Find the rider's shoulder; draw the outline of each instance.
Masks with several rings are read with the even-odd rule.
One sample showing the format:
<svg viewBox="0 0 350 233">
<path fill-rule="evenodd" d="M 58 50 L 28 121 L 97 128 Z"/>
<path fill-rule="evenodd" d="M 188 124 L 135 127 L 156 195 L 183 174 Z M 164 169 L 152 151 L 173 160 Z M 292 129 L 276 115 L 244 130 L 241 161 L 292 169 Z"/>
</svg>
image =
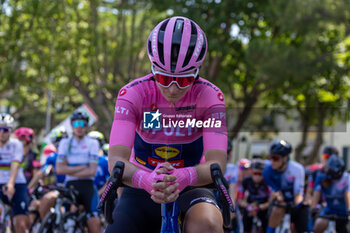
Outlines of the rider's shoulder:
<svg viewBox="0 0 350 233">
<path fill-rule="evenodd" d="M 93 144 L 98 146 L 99 144 L 98 140 L 94 138 L 86 136 L 85 135 L 84 140 L 87 144 Z"/>
<path fill-rule="evenodd" d="M 299 162 L 293 161 L 290 160 L 288 163 L 288 164 L 291 168 L 299 170 L 304 172 L 304 169 L 303 164 L 302 166 Z"/>
<path fill-rule="evenodd" d="M 16 138 L 11 137 L 7 143 L 9 145 L 13 145 L 17 146 L 22 147 L 23 144 Z"/>
<path fill-rule="evenodd" d="M 148 74 L 148 75 L 135 79 L 125 85 L 120 89 L 118 94 L 118 98 L 129 98 L 135 95 L 139 95 L 146 94 L 146 93 L 154 91 L 156 87 L 155 81 L 152 74 Z"/>
<path fill-rule="evenodd" d="M 193 86 L 193 92 L 198 92 L 196 93 L 197 95 L 201 94 L 201 96 L 210 97 L 215 96 L 216 99 L 217 97 L 219 101 L 224 101 L 224 96 L 220 88 L 218 87 L 214 84 L 207 80 L 203 78 L 199 77 L 195 82 Z"/>
<path fill-rule="evenodd" d="M 59 147 L 62 146 L 67 146 L 69 142 L 71 139 L 72 138 L 65 138 L 61 139 L 61 141 L 59 143 Z"/>
</svg>

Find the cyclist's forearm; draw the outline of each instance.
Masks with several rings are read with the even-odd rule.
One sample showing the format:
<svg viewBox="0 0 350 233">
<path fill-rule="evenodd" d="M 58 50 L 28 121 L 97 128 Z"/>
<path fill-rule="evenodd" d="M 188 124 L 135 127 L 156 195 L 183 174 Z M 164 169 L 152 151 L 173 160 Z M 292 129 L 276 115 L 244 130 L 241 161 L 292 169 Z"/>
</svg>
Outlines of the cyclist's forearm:
<svg viewBox="0 0 350 233">
<path fill-rule="evenodd" d="M 131 149 L 125 146 L 119 145 L 113 145 L 115 146 L 110 146 L 109 151 L 108 160 L 108 164 L 109 172 L 112 176 L 114 166 L 117 161 L 119 161 L 124 162 L 125 166 L 124 169 L 123 178 L 122 182 L 126 185 L 131 186 L 133 187 L 132 182 L 132 178 L 134 174 L 138 169 L 135 165 L 132 164 L 129 160 L 131 153 Z"/>
<path fill-rule="evenodd" d="M 350 211 L 350 191 L 349 191 L 345 193 L 345 199 L 347 210 L 349 213 Z"/>
<path fill-rule="evenodd" d="M 68 164 L 62 163 L 58 163 L 56 169 L 56 173 L 59 175 L 75 175 L 73 174 L 83 170 L 87 168 L 87 166 L 86 165 L 70 166 L 66 165 Z"/>
<path fill-rule="evenodd" d="M 314 191 L 312 199 L 311 209 L 317 208 L 316 207 L 320 199 L 321 195 L 320 191 Z"/>
<path fill-rule="evenodd" d="M 97 164 L 90 164 L 89 166 L 84 169 L 80 170 L 77 171 L 71 174 L 71 175 L 76 177 L 83 178 L 94 176 L 96 175 Z"/>
<path fill-rule="evenodd" d="M 303 198 L 304 199 L 302 194 L 295 194 L 294 199 L 294 204 L 297 205 L 302 202 L 303 202 Z"/>
<path fill-rule="evenodd" d="M 33 189 L 37 184 L 40 179 L 44 177 L 44 172 L 40 170 L 39 172 L 35 174 L 28 185 L 28 187 L 29 189 Z"/>
<path fill-rule="evenodd" d="M 259 208 L 262 210 L 267 210 L 269 207 L 269 202 L 266 202 L 261 204 L 260 203 Z"/>
<path fill-rule="evenodd" d="M 10 168 L 10 177 L 7 183 L 10 184 L 12 184 L 14 187 L 15 183 L 17 176 L 19 168 L 19 163 L 17 162 L 12 162 Z"/>
<path fill-rule="evenodd" d="M 197 174 L 197 182 L 195 186 L 203 186 L 209 184 L 213 182 L 212 179 L 210 169 L 210 165 L 214 163 L 218 163 L 222 169 L 223 175 L 226 167 L 226 154 L 224 151 L 218 150 L 208 150 L 205 155 L 206 161 L 205 163 L 197 165 L 195 167 Z"/>
</svg>

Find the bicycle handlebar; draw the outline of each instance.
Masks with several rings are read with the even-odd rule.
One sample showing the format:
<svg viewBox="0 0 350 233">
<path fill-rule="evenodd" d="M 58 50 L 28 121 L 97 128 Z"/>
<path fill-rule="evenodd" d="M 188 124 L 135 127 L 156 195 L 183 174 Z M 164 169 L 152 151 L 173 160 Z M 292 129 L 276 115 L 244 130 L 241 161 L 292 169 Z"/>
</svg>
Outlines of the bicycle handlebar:
<svg viewBox="0 0 350 233">
<path fill-rule="evenodd" d="M 223 223 L 225 229 L 231 229 L 231 212 L 233 213 L 235 212 L 235 208 L 231 199 L 228 192 L 227 191 L 229 187 L 227 182 L 223 175 L 220 167 L 219 164 L 215 163 L 210 165 L 211 175 L 213 181 L 216 188 L 219 192 L 219 198 L 218 196 L 219 201 L 222 205 L 222 209 Z"/>
<path fill-rule="evenodd" d="M 107 184 L 105 189 L 101 197 L 100 201 L 98 205 L 98 209 L 102 210 L 102 211 L 105 216 L 106 220 L 109 224 L 113 224 L 113 217 L 112 215 L 114 206 L 114 202 L 118 197 L 117 192 L 117 188 L 122 186 L 122 177 L 124 172 L 124 168 L 125 166 L 124 162 L 118 161 L 117 161 L 113 169 L 113 171 L 111 175 L 107 181 Z"/>
</svg>

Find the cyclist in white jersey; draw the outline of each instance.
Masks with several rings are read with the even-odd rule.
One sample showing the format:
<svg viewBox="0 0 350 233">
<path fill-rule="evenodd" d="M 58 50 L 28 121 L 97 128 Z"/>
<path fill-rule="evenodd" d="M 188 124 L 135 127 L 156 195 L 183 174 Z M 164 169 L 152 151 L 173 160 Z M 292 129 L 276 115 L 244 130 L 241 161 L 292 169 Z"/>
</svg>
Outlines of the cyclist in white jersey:
<svg viewBox="0 0 350 233">
<path fill-rule="evenodd" d="M 12 205 L 13 217 L 14 215 L 15 229 L 16 233 L 25 233 L 29 226 L 28 209 L 29 199 L 26 184 L 26 179 L 24 175 L 23 170 L 20 164 L 23 158 L 23 145 L 19 140 L 9 137 L 12 130 L 14 121 L 13 117 L 5 113 L 1 113 L 0 116 L 0 197 L 4 202 Z"/>
<path fill-rule="evenodd" d="M 82 112 L 74 112 L 70 118 L 73 129 L 73 137 L 62 139 L 59 145 L 58 152 L 58 156 L 56 164 L 57 174 L 65 174 L 66 176 L 65 182 L 67 187 L 73 186 L 79 193 L 77 198 L 78 204 L 82 204 L 87 212 L 88 224 L 89 232 L 93 233 L 97 233 L 101 232 L 101 223 L 98 217 L 97 204 L 98 206 L 98 196 L 96 188 L 93 183 L 97 168 L 99 147 L 97 140 L 86 136 L 88 128 L 88 116 Z"/>
</svg>

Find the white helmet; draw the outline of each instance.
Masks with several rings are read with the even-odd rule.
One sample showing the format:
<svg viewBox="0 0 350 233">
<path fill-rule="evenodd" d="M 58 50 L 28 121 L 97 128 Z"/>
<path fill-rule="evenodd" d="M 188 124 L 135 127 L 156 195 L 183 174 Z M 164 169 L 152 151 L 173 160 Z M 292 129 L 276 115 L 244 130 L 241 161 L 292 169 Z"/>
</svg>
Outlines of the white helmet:
<svg viewBox="0 0 350 233">
<path fill-rule="evenodd" d="M 10 114 L 4 113 L 0 113 L 0 125 L 2 125 L 9 128 L 13 128 L 14 126 L 14 119 Z"/>
</svg>

